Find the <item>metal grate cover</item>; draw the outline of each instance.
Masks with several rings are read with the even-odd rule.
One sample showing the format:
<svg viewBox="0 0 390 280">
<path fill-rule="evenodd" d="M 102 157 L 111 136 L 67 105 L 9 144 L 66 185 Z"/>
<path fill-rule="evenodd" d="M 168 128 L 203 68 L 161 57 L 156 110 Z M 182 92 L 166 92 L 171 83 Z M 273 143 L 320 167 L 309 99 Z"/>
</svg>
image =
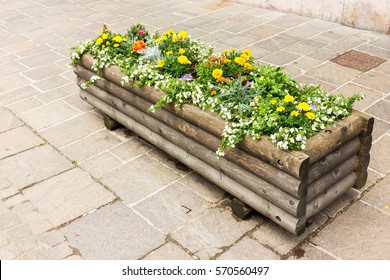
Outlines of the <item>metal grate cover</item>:
<svg viewBox="0 0 390 280">
<path fill-rule="evenodd" d="M 365 72 L 377 66 L 386 61 L 386 60 L 381 58 L 369 55 L 369 54 L 354 50 L 350 50 L 345 53 L 338 56 L 330 60 L 331 61 L 340 65 L 361 71 Z"/>
</svg>

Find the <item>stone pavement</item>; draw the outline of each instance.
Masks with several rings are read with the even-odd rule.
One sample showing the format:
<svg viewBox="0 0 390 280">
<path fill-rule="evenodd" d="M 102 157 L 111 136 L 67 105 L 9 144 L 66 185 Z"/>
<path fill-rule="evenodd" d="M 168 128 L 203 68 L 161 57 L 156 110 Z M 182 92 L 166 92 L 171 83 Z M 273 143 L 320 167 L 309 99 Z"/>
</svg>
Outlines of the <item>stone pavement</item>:
<svg viewBox="0 0 390 280">
<path fill-rule="evenodd" d="M 221 1 L 155 0 L 112 1 L 76 0 L 4 0 L 0 6 L 0 259 L 325 259 L 390 259 L 390 253 L 390 162 L 390 36 L 382 34 L 350 28 L 338 24 Z M 285 71 L 300 82 L 321 84 L 330 92 L 342 92 L 347 95 L 363 92 L 368 96 L 355 107 L 376 117 L 368 182 L 362 190 L 351 190 L 311 220 L 304 235 L 296 238 L 257 213 L 243 222 L 234 218 L 228 206 L 229 196 L 214 185 L 124 128 L 111 132 L 105 129 L 100 114 L 79 98 L 74 73 L 64 65 L 69 62 L 69 48 L 81 40 L 97 36 L 104 22 L 116 32 L 126 32 L 127 28 L 139 22 L 145 24 L 149 30 L 187 30 L 191 35 L 215 46 L 218 52 L 226 48 L 251 48 L 259 62 L 286 65 Z M 387 60 L 371 70 L 361 71 L 339 65 L 329 60 L 351 49 L 357 50 Z"/>
</svg>

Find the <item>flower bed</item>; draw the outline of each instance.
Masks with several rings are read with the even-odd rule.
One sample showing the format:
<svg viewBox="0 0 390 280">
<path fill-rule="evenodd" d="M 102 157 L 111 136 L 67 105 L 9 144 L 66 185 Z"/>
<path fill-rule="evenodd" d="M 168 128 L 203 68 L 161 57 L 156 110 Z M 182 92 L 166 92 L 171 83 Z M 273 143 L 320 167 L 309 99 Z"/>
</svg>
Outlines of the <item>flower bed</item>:
<svg viewBox="0 0 390 280">
<path fill-rule="evenodd" d="M 249 50 L 238 51 L 232 50 L 215 55 L 201 43 L 189 39 L 187 33 L 170 31 L 161 36 L 157 35 L 151 36 L 140 26 L 135 26 L 125 35 L 115 34 L 105 29 L 98 38 L 80 44 L 72 56 L 83 99 L 98 108 L 106 115 L 133 130 L 139 135 L 189 166 L 247 204 L 295 234 L 301 233 L 307 220 L 351 187 L 361 187 L 366 181 L 373 119 L 361 113 L 352 110 L 353 103 L 359 96 L 347 99 L 341 96 L 329 96 L 317 86 L 302 86 L 281 72 L 281 68 L 255 64 Z"/>
</svg>

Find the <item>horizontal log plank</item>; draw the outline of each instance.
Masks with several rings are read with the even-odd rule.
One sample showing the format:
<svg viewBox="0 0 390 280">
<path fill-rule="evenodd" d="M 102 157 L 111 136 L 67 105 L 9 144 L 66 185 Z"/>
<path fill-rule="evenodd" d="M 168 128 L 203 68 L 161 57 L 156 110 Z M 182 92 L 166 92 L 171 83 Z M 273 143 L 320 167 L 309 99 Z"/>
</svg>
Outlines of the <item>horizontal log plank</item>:
<svg viewBox="0 0 390 280">
<path fill-rule="evenodd" d="M 216 169 L 210 166 L 204 162 L 146 127 L 114 108 L 83 90 L 80 90 L 80 96 L 93 106 L 100 109 L 103 113 L 116 120 L 168 154 L 182 162 L 194 170 L 219 186 L 242 201 L 292 233 L 297 235 L 302 232 L 305 226 L 305 220 L 298 219 L 290 214 L 271 203 L 247 188 L 221 173 Z"/>
<path fill-rule="evenodd" d="M 351 173 L 339 181 L 335 184 L 329 189 L 325 192 L 308 203 L 306 211 L 306 217 L 308 218 L 318 213 L 327 206 L 334 201 L 339 197 L 346 191 L 354 186 L 356 182 L 356 177 L 355 173 Z"/>
<path fill-rule="evenodd" d="M 314 164 L 332 152 L 360 134 L 365 124 L 364 120 L 358 115 L 353 114 L 343 119 L 338 121 L 334 124 L 310 138 L 307 141 L 307 146 L 304 152 L 309 156 L 310 160 L 310 165 Z"/>
<path fill-rule="evenodd" d="M 307 200 L 310 201 L 322 193 L 326 191 L 333 185 L 347 175 L 355 171 L 358 164 L 358 157 L 355 155 L 350 158 L 336 167 L 331 171 L 326 174 L 308 186 Z"/>
<path fill-rule="evenodd" d="M 352 156 L 358 153 L 359 149 L 361 146 L 360 141 L 358 137 L 356 137 L 345 144 L 311 166 L 310 166 L 308 182 L 310 185 L 314 181 L 319 179 L 319 178 L 327 173 L 332 169 Z"/>
<path fill-rule="evenodd" d="M 91 86 L 86 89 L 87 92 L 103 101 L 107 104 L 113 107 L 152 130 L 190 153 L 206 162 L 214 168 L 219 170 L 228 176 L 251 189 L 253 191 L 296 217 L 300 217 L 304 216 L 306 207 L 305 199 L 299 200 L 288 194 L 276 187 L 224 158 L 216 158 L 215 153 L 192 139 L 185 136 L 171 127 L 154 118 L 149 114 L 143 112 L 133 106 L 128 104 L 99 88 L 95 86 Z M 180 119 L 173 115 L 175 121 Z M 206 134 L 202 137 L 208 137 Z M 197 131 L 200 131 L 198 127 Z M 245 159 L 244 155 L 242 158 Z M 212 139 L 207 140 L 212 141 Z"/>
</svg>

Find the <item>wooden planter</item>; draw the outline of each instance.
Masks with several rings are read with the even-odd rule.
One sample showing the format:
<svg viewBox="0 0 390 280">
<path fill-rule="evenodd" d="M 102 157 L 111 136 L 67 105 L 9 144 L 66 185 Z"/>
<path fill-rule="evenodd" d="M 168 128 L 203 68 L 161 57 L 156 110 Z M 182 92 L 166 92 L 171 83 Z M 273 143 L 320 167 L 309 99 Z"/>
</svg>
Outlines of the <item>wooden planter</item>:
<svg viewBox="0 0 390 280">
<path fill-rule="evenodd" d="M 192 105 L 185 105 L 179 110 L 171 104 L 153 113 L 148 113 L 147 109 L 159 100 L 163 93 L 151 87 L 138 88 L 130 84 L 122 87 L 121 82 L 123 74 L 116 65 L 104 70 L 102 80 L 84 90 L 80 90 L 80 97 L 100 110 L 105 115 L 106 125 L 110 129 L 110 119 L 118 122 L 219 186 L 243 202 L 294 234 L 299 235 L 304 231 L 306 220 L 317 213 L 352 187 L 361 188 L 366 182 L 372 140 L 373 118 L 355 110 L 352 115 L 328 128 L 308 140 L 306 149 L 302 151 L 284 151 L 276 147 L 269 137 L 262 137 L 258 142 L 248 137 L 234 149 L 227 151 L 224 158 L 217 158 L 215 152 L 220 144 L 220 136 L 226 123 L 217 115 Z M 96 74 L 91 69 L 94 62 L 94 57 L 86 53 L 74 69 L 79 86 Z"/>
</svg>

